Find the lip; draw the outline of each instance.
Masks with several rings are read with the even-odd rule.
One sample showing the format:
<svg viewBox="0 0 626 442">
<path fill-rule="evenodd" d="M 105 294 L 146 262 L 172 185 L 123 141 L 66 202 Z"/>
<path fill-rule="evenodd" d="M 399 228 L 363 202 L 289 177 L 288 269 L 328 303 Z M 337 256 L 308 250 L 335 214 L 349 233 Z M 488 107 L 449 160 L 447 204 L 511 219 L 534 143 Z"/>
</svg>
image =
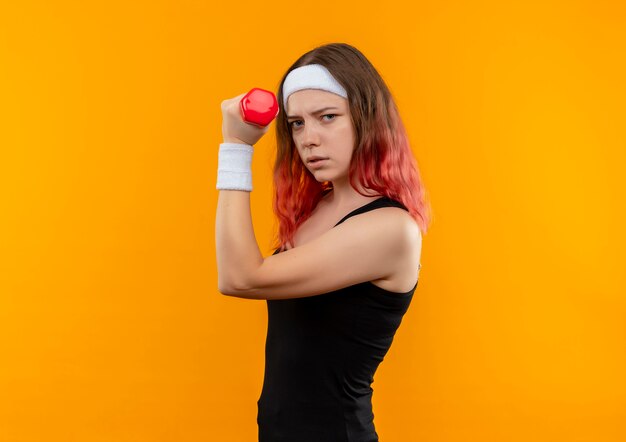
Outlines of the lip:
<svg viewBox="0 0 626 442">
<path fill-rule="evenodd" d="M 322 168 L 327 160 L 325 159 L 322 160 L 320 160 L 313 163 L 309 163 L 309 167 L 315 169 Z"/>
<path fill-rule="evenodd" d="M 316 159 L 314 158 L 312 158 L 307 161 L 308 166 L 312 168 L 318 168 L 324 165 L 324 163 L 329 159 L 325 158 L 320 158 L 313 162 L 311 161 Z"/>
<path fill-rule="evenodd" d="M 312 156 L 307 159 L 307 163 L 311 163 L 310 162 L 315 160 L 319 160 L 328 159 L 325 157 L 323 157 L 315 155 L 313 156 Z"/>
</svg>

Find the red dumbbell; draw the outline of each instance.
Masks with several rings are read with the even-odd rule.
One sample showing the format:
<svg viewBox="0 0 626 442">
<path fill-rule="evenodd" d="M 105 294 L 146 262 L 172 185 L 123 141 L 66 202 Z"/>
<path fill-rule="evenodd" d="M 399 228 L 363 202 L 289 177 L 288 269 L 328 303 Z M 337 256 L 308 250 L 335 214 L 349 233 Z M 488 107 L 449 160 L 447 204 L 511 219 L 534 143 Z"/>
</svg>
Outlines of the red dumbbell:
<svg viewBox="0 0 626 442">
<path fill-rule="evenodd" d="M 269 125 L 274 118 L 278 115 L 279 109 L 275 95 L 270 91 L 258 88 L 253 88 L 240 100 L 240 107 L 243 120 L 248 123 L 263 127 Z"/>
</svg>

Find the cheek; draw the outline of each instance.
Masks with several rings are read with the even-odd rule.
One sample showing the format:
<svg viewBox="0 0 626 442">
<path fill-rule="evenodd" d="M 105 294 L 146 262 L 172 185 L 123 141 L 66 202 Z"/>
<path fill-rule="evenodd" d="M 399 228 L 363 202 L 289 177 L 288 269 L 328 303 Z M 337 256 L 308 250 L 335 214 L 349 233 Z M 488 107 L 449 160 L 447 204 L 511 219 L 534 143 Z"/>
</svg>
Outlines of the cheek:
<svg viewBox="0 0 626 442">
<path fill-rule="evenodd" d="M 355 147 L 355 137 L 353 132 L 351 128 L 347 128 L 347 129 L 343 131 L 341 136 L 342 142 L 342 143 L 345 147 L 345 150 L 349 156 L 354 151 Z"/>
</svg>

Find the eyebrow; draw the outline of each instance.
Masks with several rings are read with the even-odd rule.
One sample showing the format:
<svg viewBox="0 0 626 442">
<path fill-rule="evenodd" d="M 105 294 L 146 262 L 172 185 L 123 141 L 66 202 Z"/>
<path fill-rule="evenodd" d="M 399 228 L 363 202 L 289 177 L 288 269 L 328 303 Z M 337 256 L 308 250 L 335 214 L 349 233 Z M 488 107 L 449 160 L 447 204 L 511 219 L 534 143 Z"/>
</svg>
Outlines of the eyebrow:
<svg viewBox="0 0 626 442">
<path fill-rule="evenodd" d="M 311 113 L 311 115 L 317 115 L 325 111 L 333 109 L 337 110 L 341 110 L 339 108 L 335 107 L 326 107 L 321 109 L 320 109 Z M 286 117 L 289 119 L 296 118 L 302 118 L 301 116 L 295 115 L 290 115 Z"/>
</svg>

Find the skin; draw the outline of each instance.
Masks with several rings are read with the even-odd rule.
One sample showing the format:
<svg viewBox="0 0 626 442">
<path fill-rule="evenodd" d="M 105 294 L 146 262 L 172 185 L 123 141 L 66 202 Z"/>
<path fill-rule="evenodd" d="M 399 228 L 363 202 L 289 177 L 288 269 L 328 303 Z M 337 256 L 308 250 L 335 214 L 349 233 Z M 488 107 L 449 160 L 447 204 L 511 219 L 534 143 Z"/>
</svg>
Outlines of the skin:
<svg viewBox="0 0 626 442">
<path fill-rule="evenodd" d="M 301 159 L 318 181 L 332 181 L 334 189 L 318 206 L 321 219 L 334 221 L 308 241 L 276 255 L 263 257 L 258 246 L 253 229 L 250 206 L 250 192 L 220 189 L 216 214 L 216 253 L 218 272 L 218 290 L 225 295 L 251 299 L 283 299 L 313 296 L 366 281 L 370 281 L 390 291 L 405 292 L 413 288 L 417 279 L 421 248 L 421 234 L 417 225 L 406 211 L 393 207 L 381 208 L 352 217 L 336 227 L 331 227 L 351 210 L 381 196 L 373 194 L 365 198 L 351 187 L 348 178 L 348 169 L 354 148 L 355 136 L 346 99 L 330 92 L 318 90 L 303 90 L 293 93 L 288 99 L 286 112 L 292 127 L 292 136 Z M 240 116 L 238 104 L 244 93 L 222 103 L 224 141 L 253 145 L 269 130 L 269 126 L 260 128 L 245 123 Z M 319 168 L 315 168 L 305 162 L 311 154 L 330 158 Z M 337 108 L 317 114 L 313 112 L 326 107 Z"/>
</svg>

